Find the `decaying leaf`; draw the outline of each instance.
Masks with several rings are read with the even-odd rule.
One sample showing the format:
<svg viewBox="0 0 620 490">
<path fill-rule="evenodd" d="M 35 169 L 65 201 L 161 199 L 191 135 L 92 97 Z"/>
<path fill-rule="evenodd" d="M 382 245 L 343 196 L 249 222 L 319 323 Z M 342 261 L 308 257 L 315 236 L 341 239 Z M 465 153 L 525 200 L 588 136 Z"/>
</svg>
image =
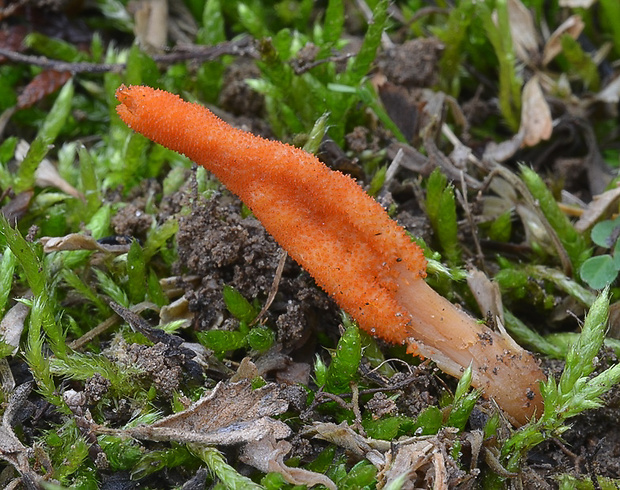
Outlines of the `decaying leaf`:
<svg viewBox="0 0 620 490">
<path fill-rule="evenodd" d="M 260 440 L 249 443 L 244 446 L 239 457 L 241 461 L 254 467 L 265 473 L 274 472 L 280 473 L 287 482 L 294 485 L 305 485 L 309 487 L 316 485 L 323 485 L 332 490 L 336 490 L 337 488 L 333 481 L 323 474 L 299 468 L 289 467 L 285 465 L 283 459 L 291 450 L 292 446 L 288 441 L 284 440 L 277 442 L 273 436 L 267 436 Z"/>
<path fill-rule="evenodd" d="M 131 244 L 114 245 L 102 244 L 90 236 L 79 233 L 72 233 L 61 237 L 41 237 L 40 241 L 43 246 L 45 253 L 63 251 L 86 250 L 93 250 L 111 253 L 128 253 Z"/>
<path fill-rule="evenodd" d="M 507 6 L 510 23 L 510 29 L 516 55 L 523 63 L 531 63 L 533 58 L 537 56 L 539 43 L 539 36 L 534 24 L 534 20 L 532 14 L 523 4 L 520 0 L 508 0 Z"/>
<path fill-rule="evenodd" d="M 394 160 L 400 151 L 402 156 L 398 160 L 398 165 L 424 176 L 430 175 L 434 167 L 429 158 L 421 153 L 412 146 L 398 142 L 392 142 L 389 146 L 387 150 L 388 157 Z"/>
<path fill-rule="evenodd" d="M 505 161 L 512 157 L 521 147 L 523 143 L 524 133 L 520 131 L 510 139 L 503 141 L 500 143 L 490 142 L 485 149 L 483 156 L 483 161 L 500 163 Z"/>
<path fill-rule="evenodd" d="M 1 48 L 16 52 L 22 52 L 27 49 L 23 42 L 30 29 L 27 25 L 19 24 L 15 25 L 4 25 L 2 30 L 0 30 L 0 46 Z M 5 63 L 8 59 L 4 56 L 0 56 L 0 63 Z"/>
<path fill-rule="evenodd" d="M 26 383 L 19 386 L 10 396 L 9 401 L 2 418 L 2 423 L 0 426 L 0 459 L 9 463 L 22 475 L 26 475 L 31 473 L 29 462 L 29 458 L 32 452 L 32 449 L 24 445 L 16 436 L 12 428 L 13 420 L 15 416 L 25 402 L 32 388 L 32 383 Z"/>
<path fill-rule="evenodd" d="M 194 317 L 194 312 L 189 311 L 189 302 L 184 295 L 168 305 L 162 306 L 160 310 L 160 324 L 165 324 L 180 320 L 184 320 L 183 325 L 179 328 L 185 328 L 191 325 L 191 323 Z"/>
<path fill-rule="evenodd" d="M 523 89 L 522 100 L 522 107 L 520 133 L 523 132 L 523 146 L 533 146 L 539 143 L 540 141 L 549 139 L 552 133 L 553 127 L 551 112 L 536 76 L 530 79 L 525 85 Z"/>
<path fill-rule="evenodd" d="M 586 26 L 579 15 L 572 15 L 557 28 L 548 39 L 544 47 L 542 63 L 544 67 L 562 51 L 561 38 L 564 34 L 568 34 L 576 40 Z"/>
<path fill-rule="evenodd" d="M 34 192 L 31 188 L 18 194 L 0 209 L 0 211 L 6 218 L 9 223 L 16 224 L 21 218 L 28 211 Z"/>
<path fill-rule="evenodd" d="M 94 429 L 99 433 L 146 440 L 163 441 L 173 441 L 181 443 L 195 443 L 211 445 L 235 445 L 260 440 L 268 435 L 281 440 L 290 434 L 290 428 L 284 423 L 270 417 L 284 413 L 288 407 L 288 403 L 279 397 L 279 390 L 276 384 L 271 383 L 253 391 L 250 381 L 244 380 L 236 383 L 221 382 L 210 392 L 187 409 L 163 419 L 151 425 L 117 430 L 98 426 Z"/>
<path fill-rule="evenodd" d="M 361 436 L 344 422 L 338 425 L 331 423 L 315 423 L 304 432 L 304 436 L 311 436 L 331 442 L 358 457 L 367 459 L 378 468 L 378 488 L 385 488 L 403 475 L 408 475 L 401 489 L 427 488 L 444 489 L 454 486 L 455 482 L 465 476 L 465 472 L 461 470 L 449 454 L 458 430 L 454 428 L 444 428 L 435 436 L 405 437 L 395 441 L 378 440 Z"/>
<path fill-rule="evenodd" d="M 25 321 L 30 311 L 30 307 L 22 302 L 17 302 L 6 314 L 0 323 L 0 340 L 13 347 L 12 355 L 15 355 L 18 351 L 20 339 L 24 328 Z M 29 293 L 24 297 L 31 300 L 32 294 Z"/>
<path fill-rule="evenodd" d="M 366 438 L 354 431 L 345 421 L 338 425 L 333 423 L 316 423 L 304 431 L 303 435 L 307 437 L 315 437 L 332 443 L 347 450 L 360 458 L 365 458 L 378 468 L 381 469 L 385 463 L 385 458 L 382 453 L 388 450 L 390 446 L 390 442 L 381 440 Z"/>
<path fill-rule="evenodd" d="M 446 466 L 445 448 L 443 444 L 438 444 L 437 437 L 416 441 L 409 444 L 397 445 L 390 452 L 390 463 L 386 466 L 386 470 L 379 477 L 385 486 L 392 484 L 403 474 L 407 474 L 407 478 L 400 490 L 412 490 L 421 486 L 415 482 L 421 482 L 425 488 L 431 488 L 435 490 L 447 490 L 449 478 Z"/>
<path fill-rule="evenodd" d="M 592 227 L 598 221 L 608 216 L 612 210 L 617 209 L 617 206 L 620 199 L 620 186 L 605 192 L 599 195 L 594 196 L 592 200 L 588 205 L 579 219 L 574 225 L 575 228 L 578 232 L 583 233 Z"/>
<path fill-rule="evenodd" d="M 35 184 L 40 187 L 55 187 L 73 197 L 84 200 L 84 195 L 61 177 L 56 168 L 48 159 L 44 158 L 40 163 L 35 172 Z M 23 161 L 30 147 L 29 143 L 24 140 L 20 140 L 16 148 L 15 155 L 15 159 L 19 162 Z"/>
<path fill-rule="evenodd" d="M 19 95 L 17 101 L 17 109 L 22 109 L 30 107 L 46 96 L 57 91 L 70 79 L 72 75 L 70 71 L 58 71 L 50 69 L 43 71 L 34 77 L 22 91 Z"/>
</svg>

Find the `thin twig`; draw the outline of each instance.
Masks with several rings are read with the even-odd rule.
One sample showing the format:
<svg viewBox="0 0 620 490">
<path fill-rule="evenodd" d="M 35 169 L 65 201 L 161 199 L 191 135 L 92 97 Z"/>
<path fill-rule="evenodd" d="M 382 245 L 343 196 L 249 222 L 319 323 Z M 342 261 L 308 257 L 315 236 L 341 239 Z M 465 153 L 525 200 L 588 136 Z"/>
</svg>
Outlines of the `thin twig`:
<svg viewBox="0 0 620 490">
<path fill-rule="evenodd" d="M 246 36 L 233 41 L 226 41 L 213 46 L 179 45 L 172 52 L 160 55 L 155 55 L 151 58 L 158 63 L 168 65 L 177 63 L 181 61 L 192 60 L 204 62 L 214 60 L 224 55 L 230 55 L 250 57 L 254 58 L 258 57 L 252 38 Z M 69 71 L 73 73 L 95 73 L 122 72 L 126 67 L 126 63 L 106 63 L 68 62 L 51 59 L 44 56 L 27 55 L 8 49 L 0 48 L 0 55 L 12 61 L 59 71 Z"/>
<path fill-rule="evenodd" d="M 362 422 L 362 418 L 361 411 L 359 405 L 359 388 L 356 382 L 351 382 L 350 385 L 352 393 L 351 408 L 355 416 L 354 425 L 358 432 L 361 436 L 366 437 L 366 433 L 363 427 Z"/>
<path fill-rule="evenodd" d="M 274 300 L 278 290 L 279 285 L 282 275 L 287 256 L 287 252 L 284 250 L 282 250 L 278 265 L 275 274 L 273 282 L 267 299 L 261 310 L 254 320 L 250 324 L 249 326 L 252 326 L 258 323 L 266 313 Z"/>
</svg>

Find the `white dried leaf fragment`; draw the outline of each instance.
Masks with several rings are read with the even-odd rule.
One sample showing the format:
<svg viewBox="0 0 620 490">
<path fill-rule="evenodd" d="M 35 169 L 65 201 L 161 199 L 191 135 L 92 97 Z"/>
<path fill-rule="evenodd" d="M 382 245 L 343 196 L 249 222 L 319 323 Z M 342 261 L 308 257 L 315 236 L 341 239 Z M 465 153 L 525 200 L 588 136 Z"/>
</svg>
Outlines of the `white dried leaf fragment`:
<svg viewBox="0 0 620 490">
<path fill-rule="evenodd" d="M 546 140 L 550 138 L 553 128 L 551 112 L 536 76 L 528 81 L 524 87 L 522 97 L 522 108 L 520 133 L 523 132 L 523 146 L 533 146 L 537 144 L 542 140 Z"/>
<path fill-rule="evenodd" d="M 546 42 L 543 52 L 542 64 L 545 66 L 562 51 L 561 42 L 561 37 L 566 33 L 576 40 L 586 26 L 579 15 L 573 15 L 561 24 L 552 34 Z"/>
</svg>

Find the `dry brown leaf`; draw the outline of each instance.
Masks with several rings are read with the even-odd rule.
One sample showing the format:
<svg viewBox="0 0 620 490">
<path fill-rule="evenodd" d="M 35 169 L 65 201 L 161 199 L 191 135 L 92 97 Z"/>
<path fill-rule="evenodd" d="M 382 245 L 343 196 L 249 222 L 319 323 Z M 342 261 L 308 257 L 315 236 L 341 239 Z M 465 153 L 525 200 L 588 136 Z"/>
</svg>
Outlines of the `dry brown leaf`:
<svg viewBox="0 0 620 490">
<path fill-rule="evenodd" d="M 234 383 L 245 380 L 250 381 L 260 376 L 260 374 L 255 363 L 253 362 L 250 357 L 244 357 L 240 363 L 235 373 L 229 380 L 230 383 Z"/>
<path fill-rule="evenodd" d="M 288 403 L 279 397 L 279 388 L 273 382 L 258 389 L 253 390 L 250 381 L 244 380 L 237 383 L 220 382 L 214 389 L 186 410 L 167 417 L 151 425 L 118 430 L 97 426 L 94 431 L 103 434 L 110 434 L 138 439 L 160 441 L 173 441 L 183 443 L 195 443 L 211 445 L 236 445 L 259 440 L 267 436 L 282 439 L 290 435 L 290 428 L 284 423 L 270 417 L 284 413 L 288 407 Z"/>
<path fill-rule="evenodd" d="M 260 440 L 249 443 L 244 446 L 240 454 L 240 460 L 245 463 L 250 465 L 265 473 L 274 472 L 281 474 L 284 479 L 289 483 L 295 485 L 304 485 L 311 487 L 315 485 L 323 485 L 332 490 L 336 490 L 337 488 L 333 481 L 326 476 L 322 474 L 299 468 L 289 467 L 285 465 L 283 458 L 291 451 L 292 446 L 288 441 L 282 440 L 276 443 L 275 438 L 268 436 Z"/>
<path fill-rule="evenodd" d="M 383 488 L 404 474 L 410 475 L 401 489 L 414 490 L 416 482 L 426 481 L 426 488 L 433 488 L 439 490 L 448 489 L 451 482 L 466 475 L 450 457 L 449 453 L 459 429 L 453 428 L 442 429 L 439 434 L 433 436 L 405 437 L 395 441 L 380 440 L 364 437 L 356 432 L 344 422 L 338 425 L 331 423 L 315 423 L 304 431 L 302 435 L 323 439 L 340 447 L 360 458 L 367 458 L 379 471 L 377 476 L 378 488 Z"/>
<path fill-rule="evenodd" d="M 585 232 L 601 219 L 608 216 L 613 209 L 617 208 L 618 202 L 620 199 L 620 187 L 616 187 L 601 194 L 594 196 L 592 200 L 582 214 L 578 221 L 574 225 L 576 230 L 581 233 Z"/>
<path fill-rule="evenodd" d="M 18 351 L 21 335 L 23 331 L 26 319 L 30 311 L 30 307 L 22 302 L 17 302 L 5 315 L 0 323 L 0 340 L 9 345 L 13 346 L 12 355 L 15 355 Z M 32 299 L 32 294 L 30 292 L 23 297 L 27 299 Z"/>
<path fill-rule="evenodd" d="M 510 24 L 510 29 L 516 56 L 523 62 L 528 64 L 534 62 L 533 58 L 537 56 L 539 44 L 539 38 L 531 12 L 526 8 L 520 0 L 508 0 L 507 6 Z"/>
<path fill-rule="evenodd" d="M 17 25 L 3 25 L 3 27 L 0 31 L 0 46 L 1 48 L 16 52 L 22 52 L 27 49 L 23 41 L 28 34 L 30 30 L 29 26 L 22 24 Z M 5 57 L 0 55 L 0 63 L 5 63 L 8 59 Z"/>
<path fill-rule="evenodd" d="M 550 109 L 545 99 L 537 77 L 535 76 L 530 79 L 525 85 L 523 90 L 522 99 L 521 125 L 519 132 L 523 134 L 523 146 L 533 146 L 537 144 L 542 140 L 546 140 L 550 138 L 553 130 L 552 118 Z"/>
<path fill-rule="evenodd" d="M 432 442 L 428 440 L 422 440 L 410 444 L 402 445 L 396 445 L 393 451 L 388 452 L 388 463 L 383 471 L 378 475 L 378 479 L 383 487 L 394 483 L 401 475 L 405 474 L 409 475 L 408 479 L 402 487 L 405 490 L 414 488 L 412 475 L 425 466 L 428 467 L 432 457 L 434 447 Z M 429 468 L 425 468 L 425 472 Z"/>
<path fill-rule="evenodd" d="M 160 325 L 170 323 L 174 321 L 183 320 L 183 324 L 179 328 L 183 329 L 190 326 L 194 317 L 194 312 L 189 311 L 189 302 L 185 296 L 184 296 L 166 305 L 162 306 L 159 313 L 160 321 Z"/>
<path fill-rule="evenodd" d="M 323 423 L 319 422 L 314 424 L 305 431 L 303 435 L 315 437 L 332 443 L 347 450 L 361 458 L 365 458 L 378 468 L 382 468 L 385 463 L 385 456 L 381 453 L 388 450 L 390 446 L 390 441 L 376 440 L 364 437 L 355 432 L 345 421 L 338 425 L 331 423 Z"/>
<path fill-rule="evenodd" d="M 568 34 L 576 40 L 586 26 L 579 15 L 573 15 L 565 21 L 554 31 L 545 44 L 542 62 L 543 66 L 545 66 L 562 51 L 561 42 L 561 36 Z"/>
<path fill-rule="evenodd" d="M 63 251 L 86 250 L 94 250 L 111 253 L 128 253 L 131 244 L 113 245 L 102 244 L 90 236 L 78 233 L 72 233 L 61 237 L 41 237 L 40 242 L 43 246 L 45 253 Z"/>
<path fill-rule="evenodd" d="M 32 449 L 24 445 L 16 436 L 12 428 L 13 420 L 18 412 L 23 406 L 32 388 L 32 383 L 26 383 L 19 386 L 10 396 L 7 407 L 3 415 L 0 427 L 0 459 L 9 463 L 22 475 L 31 474 L 29 460 L 31 455 Z"/>
<path fill-rule="evenodd" d="M 445 458 L 442 452 L 436 451 L 433 455 L 433 463 L 434 473 L 432 476 L 434 481 L 433 490 L 448 490 L 448 477 L 445 462 Z"/>
<path fill-rule="evenodd" d="M 399 157 L 398 164 L 407 169 L 427 177 L 433 171 L 434 167 L 429 158 L 410 145 L 398 142 L 392 142 L 387 149 L 388 158 L 395 159 L 399 152 L 401 152 L 402 157 Z"/>
<path fill-rule="evenodd" d="M 446 428 L 434 436 L 413 437 L 394 442 L 386 453 L 386 463 L 377 476 L 378 488 L 383 488 L 391 484 L 404 474 L 409 475 L 401 490 L 414 490 L 416 482 L 425 482 L 424 488 L 430 488 L 441 490 L 449 488 L 450 477 L 449 473 L 454 477 L 460 470 L 456 467 L 456 463 L 447 455 L 453 443 L 457 430 L 452 428 Z M 451 470 L 447 469 L 450 464 Z"/>
<path fill-rule="evenodd" d="M 83 194 L 61 177 L 56 168 L 48 159 L 43 159 L 40 163 L 35 172 L 35 185 L 42 187 L 54 187 L 64 192 L 69 195 L 78 199 L 84 200 Z"/>
<path fill-rule="evenodd" d="M 22 109 L 30 107 L 48 95 L 57 91 L 70 79 L 72 75 L 70 71 L 59 71 L 48 69 L 36 75 L 20 93 L 17 100 L 17 109 Z"/>
<path fill-rule="evenodd" d="M 4 215 L 8 222 L 14 225 L 25 215 L 29 208 L 30 203 L 34 195 L 34 191 L 31 188 L 18 194 L 0 209 L 0 212 Z"/>
<path fill-rule="evenodd" d="M 276 371 L 276 382 L 292 386 L 299 385 L 307 386 L 310 380 L 312 369 L 311 365 L 308 363 L 289 362 L 284 369 Z"/>
</svg>

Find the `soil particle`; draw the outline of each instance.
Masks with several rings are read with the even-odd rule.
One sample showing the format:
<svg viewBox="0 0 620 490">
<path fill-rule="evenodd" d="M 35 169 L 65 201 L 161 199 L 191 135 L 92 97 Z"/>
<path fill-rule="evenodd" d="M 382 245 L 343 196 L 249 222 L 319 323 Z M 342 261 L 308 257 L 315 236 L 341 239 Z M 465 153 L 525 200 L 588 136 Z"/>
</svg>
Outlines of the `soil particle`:
<svg viewBox="0 0 620 490">
<path fill-rule="evenodd" d="M 421 412 L 430 405 L 436 404 L 440 391 L 434 378 L 432 370 L 425 368 L 421 369 L 419 367 L 416 375 L 416 379 L 411 383 L 407 384 L 406 388 L 393 392 L 401 395 L 396 398 L 397 409 L 401 414 L 412 417 L 416 417 Z M 406 381 L 410 378 L 411 374 L 403 373 L 397 373 L 390 379 L 390 384 L 395 385 Z"/>
<path fill-rule="evenodd" d="M 379 151 L 378 142 L 378 137 L 367 128 L 361 126 L 357 126 L 349 133 L 345 137 L 348 149 L 354 153 L 359 154 L 367 150 L 375 152 Z"/>
<path fill-rule="evenodd" d="M 144 212 L 144 210 L 140 208 L 133 203 L 129 203 L 118 211 L 111 219 L 111 223 L 115 233 L 118 235 L 136 237 L 145 237 L 146 233 L 149 229 L 152 223 L 153 219 L 151 215 Z"/>
<path fill-rule="evenodd" d="M 425 240 L 427 243 L 431 241 L 433 236 L 431 227 L 428 219 L 420 214 L 413 214 L 407 211 L 402 211 L 396 216 L 396 221 L 414 236 Z"/>
<path fill-rule="evenodd" d="M 294 458 L 296 457 L 305 463 L 313 461 L 324 448 L 319 445 L 321 444 L 314 444 L 307 439 L 296 434 L 290 440 L 292 447 L 291 453 L 287 456 Z"/>
<path fill-rule="evenodd" d="M 148 202 L 161 193 L 162 189 L 161 185 L 156 181 L 152 179 L 148 179 L 141 182 L 139 186 L 135 187 L 127 197 L 122 196 L 121 188 L 108 193 L 107 200 L 113 203 L 128 203 L 119 209 L 115 215 L 111 218 L 111 224 L 114 230 L 117 235 L 129 236 L 144 239 L 153 222 L 153 217 L 144 211 Z"/>
<path fill-rule="evenodd" d="M 283 387 L 280 392 L 280 397 L 286 400 L 289 404 L 289 409 L 300 413 L 306 409 L 306 403 L 308 395 L 306 391 L 302 386 L 298 385 L 289 385 Z"/>
<path fill-rule="evenodd" d="M 248 117 L 261 115 L 264 108 L 264 97 L 260 94 L 252 89 L 245 81 L 248 79 L 260 78 L 260 71 L 252 60 L 241 58 L 237 58 L 226 70 L 219 98 L 218 106 L 236 116 L 244 116 Z"/>
<path fill-rule="evenodd" d="M 85 381 L 84 393 L 86 398 L 86 405 L 92 406 L 99 402 L 108 391 L 112 383 L 97 372 L 95 375 Z"/>
<path fill-rule="evenodd" d="M 366 409 L 370 411 L 374 420 L 378 419 L 385 415 L 395 415 L 397 411 L 397 406 L 395 402 L 384 393 L 379 392 L 374 394 L 372 398 L 366 403 Z"/>
<path fill-rule="evenodd" d="M 195 183 L 195 175 L 194 171 L 187 169 L 184 174 L 184 180 L 186 183 L 181 190 L 164 196 L 160 202 L 157 217 L 157 222 L 162 223 L 170 218 L 175 218 L 182 212 L 183 208 L 189 204 L 190 200 L 189 187 L 191 183 Z"/>
<path fill-rule="evenodd" d="M 395 84 L 411 87 L 430 87 L 436 83 L 438 73 L 437 66 L 443 47 L 442 43 L 434 38 L 420 39 L 411 40 L 387 50 L 378 57 L 378 67 L 388 79 Z"/>
<path fill-rule="evenodd" d="M 164 343 L 158 343 L 150 347 L 139 344 L 131 344 L 126 351 L 131 364 L 144 371 L 145 375 L 155 386 L 160 393 L 167 397 L 171 397 L 179 388 L 182 377 L 182 370 L 177 358 L 166 355 L 169 349 Z"/>
<path fill-rule="evenodd" d="M 570 421 L 571 429 L 562 435 L 564 444 L 579 457 L 572 462 L 578 475 L 585 475 L 594 474 L 611 478 L 620 478 L 620 415 L 620 385 L 616 385 L 602 397 L 604 405 L 601 409 L 588 411 Z M 612 349 L 605 349 L 599 354 L 598 364 L 594 374 L 599 374 L 612 366 L 617 365 L 618 359 Z"/>
<path fill-rule="evenodd" d="M 177 237 L 179 259 L 175 267 L 178 273 L 183 270 L 204 277 L 200 289 L 188 294 L 189 310 L 197 313 L 197 327 L 202 330 L 212 326 L 225 308 L 222 295 L 222 290 L 224 283 L 233 286 L 249 299 L 255 298 L 260 294 L 267 295 L 272 285 L 279 254 L 278 246 L 266 232 L 260 223 L 252 217 L 242 218 L 240 212 L 240 206 L 236 204 L 224 205 L 213 199 L 194 207 L 189 216 L 180 219 Z"/>
<path fill-rule="evenodd" d="M 286 368 L 275 372 L 275 376 L 278 383 L 295 386 L 300 384 L 304 385 L 308 385 L 310 381 L 310 376 L 312 372 L 312 368 L 309 363 L 295 362 L 289 362 Z"/>
<path fill-rule="evenodd" d="M 178 390 L 183 376 L 182 366 L 185 360 L 183 355 L 170 355 L 170 347 L 162 342 L 156 343 L 152 346 L 137 344 L 127 344 L 118 338 L 106 352 L 106 354 L 121 365 L 131 366 L 141 371 L 140 377 L 146 381 L 152 383 L 163 396 L 170 397 Z"/>
<path fill-rule="evenodd" d="M 497 111 L 491 102 L 482 99 L 477 95 L 462 104 L 462 110 L 470 127 L 475 127 L 480 125 L 487 120 L 490 116 Z"/>
<path fill-rule="evenodd" d="M 553 176 L 552 180 L 557 184 L 557 182 L 563 182 L 563 189 L 577 195 L 583 188 L 583 182 L 587 180 L 587 165 L 584 165 L 584 158 L 557 158 L 552 165 Z"/>
<path fill-rule="evenodd" d="M 286 312 L 278 317 L 276 321 L 278 340 L 285 349 L 295 346 L 299 342 L 303 340 L 306 336 L 304 332 L 308 333 L 307 324 L 305 317 L 300 304 L 292 301 L 287 301 Z"/>
</svg>

